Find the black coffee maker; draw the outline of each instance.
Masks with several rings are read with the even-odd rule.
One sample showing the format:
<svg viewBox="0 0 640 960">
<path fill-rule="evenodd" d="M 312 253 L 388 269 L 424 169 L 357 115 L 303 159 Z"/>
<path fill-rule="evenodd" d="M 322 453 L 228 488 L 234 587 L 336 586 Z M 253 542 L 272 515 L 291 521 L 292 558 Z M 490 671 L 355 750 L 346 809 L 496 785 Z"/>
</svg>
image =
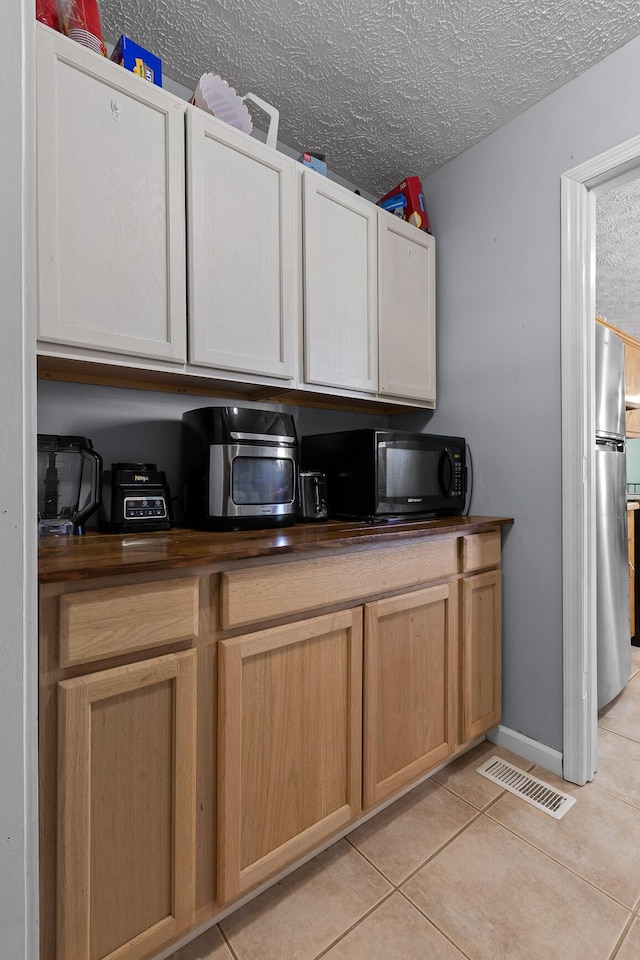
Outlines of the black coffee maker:
<svg viewBox="0 0 640 960">
<path fill-rule="evenodd" d="M 37 466 L 38 470 L 38 536 L 64 536 L 84 533 L 84 521 L 99 507 L 102 475 L 102 459 L 93 449 L 91 441 L 83 437 L 38 434 Z"/>
</svg>

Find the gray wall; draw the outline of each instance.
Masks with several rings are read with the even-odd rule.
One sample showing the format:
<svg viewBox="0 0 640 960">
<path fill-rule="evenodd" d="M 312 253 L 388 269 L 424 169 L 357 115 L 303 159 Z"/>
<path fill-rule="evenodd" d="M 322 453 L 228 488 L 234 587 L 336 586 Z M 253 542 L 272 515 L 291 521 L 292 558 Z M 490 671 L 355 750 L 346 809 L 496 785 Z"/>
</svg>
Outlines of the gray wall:
<svg viewBox="0 0 640 960">
<path fill-rule="evenodd" d="M 40 381 L 38 387 L 38 433 L 81 435 L 90 438 L 96 451 L 102 456 L 106 470 L 114 461 L 153 462 L 166 473 L 172 496 L 179 494 L 179 455 L 181 418 L 184 411 L 203 406 L 233 404 L 250 407 L 269 407 L 293 413 L 299 435 L 365 426 L 386 426 L 388 420 L 385 415 L 354 414 L 311 408 L 236 401 L 207 397 L 188 396 L 166 393 L 85 385 L 51 381 Z M 88 525 L 95 525 L 95 516 Z"/>
<path fill-rule="evenodd" d="M 475 481 L 472 511 L 479 514 L 514 516 L 515 524 L 504 540 L 504 725 L 553 748 L 562 751 L 561 441 L 560 406 L 560 174 L 578 164 L 640 133 L 640 39 L 636 39 L 432 175 L 423 184 L 437 245 L 438 406 L 435 415 L 415 413 L 392 419 L 400 426 L 466 435 L 473 451 Z M 148 420 L 172 421 L 197 400 L 162 395 L 43 383 L 40 393 L 40 431 L 69 429 L 90 436 L 107 461 L 131 441 L 131 453 L 164 462 Z M 330 420 L 341 427 L 351 425 L 351 417 L 317 411 L 319 430 Z"/>
<path fill-rule="evenodd" d="M 636 39 L 432 175 L 423 184 L 437 246 L 438 406 L 429 426 L 434 432 L 463 431 L 471 446 L 476 469 L 472 513 L 513 516 L 516 522 L 507 536 L 504 553 L 504 725 L 557 750 L 562 750 L 561 392 L 560 361 L 560 174 L 640 133 L 640 39 Z M 412 414 L 404 423 L 418 425 L 421 418 Z"/>
</svg>

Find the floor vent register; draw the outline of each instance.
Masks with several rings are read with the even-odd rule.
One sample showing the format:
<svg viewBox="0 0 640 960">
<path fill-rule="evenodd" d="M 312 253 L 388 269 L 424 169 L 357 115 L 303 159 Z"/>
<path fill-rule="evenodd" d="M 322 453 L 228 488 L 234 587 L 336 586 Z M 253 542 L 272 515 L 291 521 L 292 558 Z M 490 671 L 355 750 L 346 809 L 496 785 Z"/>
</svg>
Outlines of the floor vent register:
<svg viewBox="0 0 640 960">
<path fill-rule="evenodd" d="M 543 781 L 494 756 L 477 768 L 478 773 L 556 819 L 561 819 L 575 803 L 576 799 L 550 786 Z"/>
</svg>

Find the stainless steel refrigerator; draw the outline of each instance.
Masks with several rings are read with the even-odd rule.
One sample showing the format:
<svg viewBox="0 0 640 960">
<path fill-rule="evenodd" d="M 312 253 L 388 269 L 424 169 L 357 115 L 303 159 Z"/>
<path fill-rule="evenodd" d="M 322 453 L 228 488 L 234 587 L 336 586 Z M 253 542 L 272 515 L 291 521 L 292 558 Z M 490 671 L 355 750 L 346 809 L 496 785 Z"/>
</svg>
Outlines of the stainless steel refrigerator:
<svg viewBox="0 0 640 960">
<path fill-rule="evenodd" d="M 599 709 L 616 697 L 625 686 L 631 671 L 630 612 L 626 501 L 625 402 L 624 377 L 624 348 L 622 340 L 607 328 L 596 322 L 596 541 L 597 575 L 597 688 Z"/>
</svg>

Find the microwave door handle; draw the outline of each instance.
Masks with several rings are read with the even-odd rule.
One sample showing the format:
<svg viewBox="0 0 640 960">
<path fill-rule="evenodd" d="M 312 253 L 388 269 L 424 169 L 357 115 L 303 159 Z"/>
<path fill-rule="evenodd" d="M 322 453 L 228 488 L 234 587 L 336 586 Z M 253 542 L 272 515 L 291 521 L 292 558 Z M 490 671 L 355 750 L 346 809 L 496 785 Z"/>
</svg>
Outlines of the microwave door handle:
<svg viewBox="0 0 640 960">
<path fill-rule="evenodd" d="M 438 468 L 439 483 L 442 491 L 445 496 L 450 497 L 454 474 L 454 462 L 451 450 L 446 446 L 441 456 Z M 445 466 L 448 466 L 448 478 L 445 482 Z"/>
</svg>

